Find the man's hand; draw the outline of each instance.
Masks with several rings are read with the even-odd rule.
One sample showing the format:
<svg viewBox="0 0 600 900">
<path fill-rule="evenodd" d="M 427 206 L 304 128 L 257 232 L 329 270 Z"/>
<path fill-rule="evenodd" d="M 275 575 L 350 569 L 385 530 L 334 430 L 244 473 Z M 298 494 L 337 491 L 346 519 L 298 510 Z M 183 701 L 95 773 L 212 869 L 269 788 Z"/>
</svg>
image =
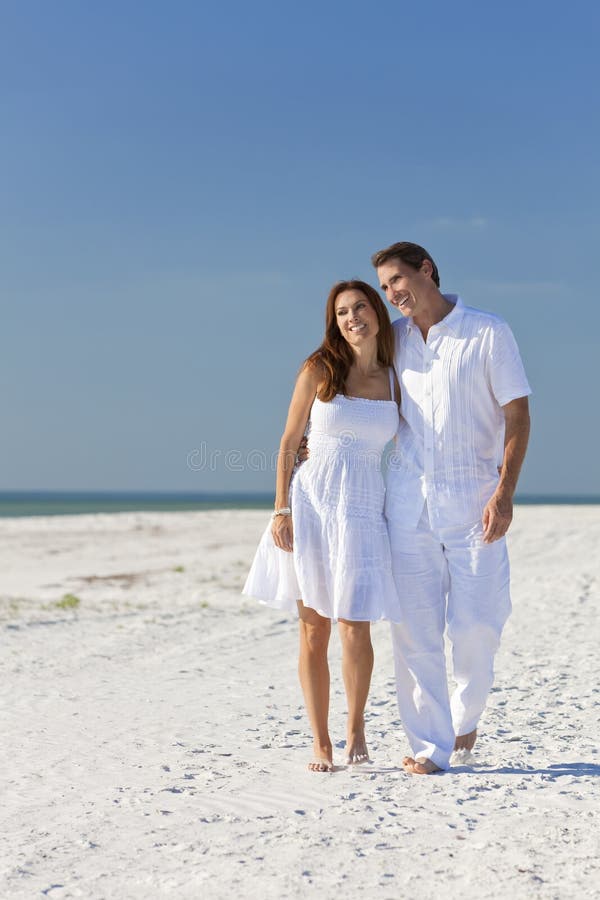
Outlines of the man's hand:
<svg viewBox="0 0 600 900">
<path fill-rule="evenodd" d="M 505 492 L 496 490 L 486 505 L 483 512 L 482 521 L 484 532 L 483 543 L 491 543 L 503 537 L 506 533 L 512 520 L 513 514 L 513 506 L 512 497 Z"/>
<path fill-rule="evenodd" d="M 297 463 L 301 464 L 307 460 L 310 454 L 308 447 L 308 440 L 306 436 L 303 436 L 297 451 Z"/>
<path fill-rule="evenodd" d="M 528 397 L 514 399 L 502 407 L 505 420 L 505 436 L 503 460 L 499 472 L 500 482 L 484 509 L 482 519 L 485 543 L 491 543 L 503 537 L 509 528 L 513 515 L 513 498 L 528 442 L 530 423 Z"/>
</svg>

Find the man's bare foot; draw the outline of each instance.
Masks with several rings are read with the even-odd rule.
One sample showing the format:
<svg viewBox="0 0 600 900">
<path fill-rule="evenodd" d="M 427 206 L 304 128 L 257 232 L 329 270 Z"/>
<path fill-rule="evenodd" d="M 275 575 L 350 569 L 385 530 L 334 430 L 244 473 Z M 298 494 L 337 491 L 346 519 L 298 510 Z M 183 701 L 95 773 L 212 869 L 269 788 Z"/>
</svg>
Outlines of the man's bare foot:
<svg viewBox="0 0 600 900">
<path fill-rule="evenodd" d="M 346 764 L 351 765 L 361 764 L 370 761 L 369 754 L 364 734 L 364 732 L 360 732 L 349 736 L 346 745 Z"/>
<path fill-rule="evenodd" d="M 475 729 L 467 734 L 457 736 L 455 740 L 454 751 L 458 751 L 465 750 L 470 752 L 474 747 L 477 737 L 477 730 Z"/>
<path fill-rule="evenodd" d="M 450 765 L 453 767 L 460 767 L 477 765 L 477 759 L 470 750 L 462 749 L 453 751 L 453 752 L 450 758 Z"/>
<path fill-rule="evenodd" d="M 308 764 L 308 770 L 315 772 L 331 772 L 334 770 L 331 744 L 322 746 L 314 744 L 313 747 L 314 760 Z"/>
<path fill-rule="evenodd" d="M 403 767 L 409 774 L 423 775 L 427 775 L 442 771 L 433 761 L 423 757 L 414 758 L 410 757 L 405 757 L 402 762 Z"/>
</svg>

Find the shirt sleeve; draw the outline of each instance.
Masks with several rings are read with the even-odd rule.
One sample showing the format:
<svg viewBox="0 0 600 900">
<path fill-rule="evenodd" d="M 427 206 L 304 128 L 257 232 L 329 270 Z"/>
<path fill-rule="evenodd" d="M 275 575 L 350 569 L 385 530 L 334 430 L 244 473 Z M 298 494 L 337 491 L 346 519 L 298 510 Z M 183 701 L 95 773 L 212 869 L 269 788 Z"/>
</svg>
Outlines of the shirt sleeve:
<svg viewBox="0 0 600 900">
<path fill-rule="evenodd" d="M 529 396 L 532 392 L 527 379 L 516 341 L 508 324 L 502 320 L 494 324 L 491 346 L 489 377 L 492 391 L 499 405 L 503 406 L 515 399 L 522 397 Z"/>
</svg>

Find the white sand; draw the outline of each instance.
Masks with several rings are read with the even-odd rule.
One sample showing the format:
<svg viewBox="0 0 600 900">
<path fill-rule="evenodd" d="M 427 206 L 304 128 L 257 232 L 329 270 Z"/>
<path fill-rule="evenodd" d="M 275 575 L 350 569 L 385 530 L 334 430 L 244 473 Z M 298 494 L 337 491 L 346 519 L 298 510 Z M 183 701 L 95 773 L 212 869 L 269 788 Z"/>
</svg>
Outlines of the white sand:
<svg viewBox="0 0 600 900">
<path fill-rule="evenodd" d="M 310 738 L 296 676 L 296 622 L 241 598 L 238 594 L 267 514 L 260 512 L 160 513 L 0 520 L 0 613 L 3 640 L 1 690 L 3 698 L 0 825 L 0 898 L 278 898 L 313 896 L 323 898 L 563 898 L 600 897 L 598 812 L 600 808 L 598 601 L 600 597 L 600 507 L 519 507 L 511 532 L 514 608 L 497 662 L 497 679 L 476 750 L 479 765 L 428 778 L 409 777 L 398 766 L 407 748 L 395 705 L 392 659 L 387 625 L 375 626 L 376 668 L 367 716 L 373 765 L 326 776 L 306 771 Z M 340 763 L 343 759 L 344 701 L 339 670 L 339 641 L 332 644 L 332 730 Z M 66 593 L 81 599 L 76 609 L 58 605 Z"/>
</svg>

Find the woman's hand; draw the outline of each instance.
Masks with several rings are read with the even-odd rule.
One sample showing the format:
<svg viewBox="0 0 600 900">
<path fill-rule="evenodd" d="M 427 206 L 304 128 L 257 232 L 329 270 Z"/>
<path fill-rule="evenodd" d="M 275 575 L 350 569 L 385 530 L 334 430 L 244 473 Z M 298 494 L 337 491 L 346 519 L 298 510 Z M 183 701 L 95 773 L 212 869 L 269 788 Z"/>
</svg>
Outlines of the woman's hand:
<svg viewBox="0 0 600 900">
<path fill-rule="evenodd" d="M 292 552 L 293 546 L 293 528 L 292 517 L 289 515 L 278 515 L 273 518 L 271 529 L 273 539 L 277 547 L 288 552 Z"/>
</svg>

